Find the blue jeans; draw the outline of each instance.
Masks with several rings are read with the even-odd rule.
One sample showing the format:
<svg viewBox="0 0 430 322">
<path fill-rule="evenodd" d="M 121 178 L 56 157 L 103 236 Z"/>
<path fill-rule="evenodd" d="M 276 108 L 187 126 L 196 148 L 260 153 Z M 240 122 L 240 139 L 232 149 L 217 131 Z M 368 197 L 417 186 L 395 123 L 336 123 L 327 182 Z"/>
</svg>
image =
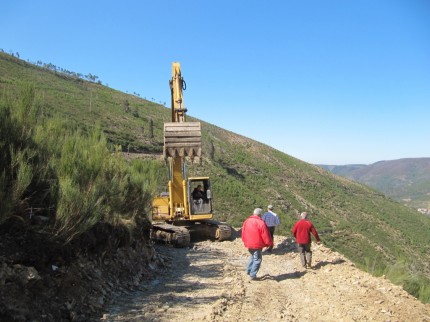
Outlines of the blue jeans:
<svg viewBox="0 0 430 322">
<path fill-rule="evenodd" d="M 262 249 L 248 249 L 248 250 L 251 255 L 248 262 L 246 269 L 246 273 L 252 278 L 256 278 L 257 273 L 261 265 L 262 261 Z"/>
</svg>

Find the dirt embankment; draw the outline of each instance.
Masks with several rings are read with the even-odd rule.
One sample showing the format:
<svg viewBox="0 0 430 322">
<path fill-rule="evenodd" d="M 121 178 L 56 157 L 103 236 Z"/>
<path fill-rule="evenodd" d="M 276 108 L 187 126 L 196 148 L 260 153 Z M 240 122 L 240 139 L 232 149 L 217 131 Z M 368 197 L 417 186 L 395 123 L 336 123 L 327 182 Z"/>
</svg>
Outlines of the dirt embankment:
<svg viewBox="0 0 430 322">
<path fill-rule="evenodd" d="M 260 279 L 256 281 L 249 281 L 244 269 L 248 259 L 248 254 L 240 239 L 229 242 L 215 243 L 206 241 L 197 243 L 190 249 L 178 249 L 157 246 L 157 252 L 170 263 L 170 268 L 148 283 L 142 284 L 136 292 L 130 293 L 114 302 L 101 318 L 105 321 L 348 321 L 430 321 L 430 304 L 423 304 L 399 287 L 392 284 L 387 279 L 374 277 L 358 269 L 349 261 L 342 256 L 321 245 L 313 247 L 314 269 L 308 270 L 301 268 L 293 239 L 276 236 L 277 248 L 270 254 L 264 253 L 262 266 L 259 273 Z"/>
<path fill-rule="evenodd" d="M 33 227 L 19 217 L 13 217 L 0 226 L 0 321 L 42 321 L 46 322 L 77 321 L 98 321 L 110 301 L 122 294 L 129 292 L 146 280 L 154 277 L 156 273 L 155 267 L 163 264 L 155 252 L 147 234 L 149 221 L 141 221 L 132 232 L 134 239 L 130 235 L 130 230 L 124 227 L 116 227 L 106 224 L 98 224 L 85 234 L 76 239 L 73 243 L 65 244 L 63 240 Z"/>
</svg>

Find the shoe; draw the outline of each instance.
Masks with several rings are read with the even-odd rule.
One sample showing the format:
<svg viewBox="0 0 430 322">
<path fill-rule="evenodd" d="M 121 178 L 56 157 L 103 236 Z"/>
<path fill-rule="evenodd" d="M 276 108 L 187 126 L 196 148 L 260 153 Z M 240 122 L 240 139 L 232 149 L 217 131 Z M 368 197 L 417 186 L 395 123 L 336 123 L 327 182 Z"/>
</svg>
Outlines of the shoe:
<svg viewBox="0 0 430 322">
<path fill-rule="evenodd" d="M 254 277 L 250 276 L 249 280 L 252 281 L 256 281 L 260 279 L 258 277 Z"/>
</svg>

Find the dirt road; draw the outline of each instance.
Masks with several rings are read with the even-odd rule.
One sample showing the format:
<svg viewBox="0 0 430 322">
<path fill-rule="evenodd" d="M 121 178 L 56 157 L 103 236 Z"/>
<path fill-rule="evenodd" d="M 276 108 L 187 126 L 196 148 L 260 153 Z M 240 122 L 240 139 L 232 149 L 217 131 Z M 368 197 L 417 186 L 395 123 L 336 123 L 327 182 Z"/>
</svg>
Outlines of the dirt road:
<svg viewBox="0 0 430 322">
<path fill-rule="evenodd" d="M 359 270 L 349 261 L 339 254 L 332 251 L 322 245 L 313 245 L 313 262 L 315 269 L 305 270 L 301 268 L 293 240 L 276 236 L 276 247 L 271 254 L 264 253 L 262 266 L 258 275 L 261 280 L 249 281 L 244 269 L 248 259 L 248 254 L 240 238 L 230 242 L 215 243 L 206 241 L 197 243 L 191 248 L 181 249 L 157 246 L 157 250 L 169 263 L 169 267 L 162 275 L 148 283 L 141 285 L 140 290 L 116 300 L 103 316 L 101 321 L 295 321 L 430 321 L 430 305 L 421 303 L 401 289 L 382 277 L 376 278 Z"/>
</svg>

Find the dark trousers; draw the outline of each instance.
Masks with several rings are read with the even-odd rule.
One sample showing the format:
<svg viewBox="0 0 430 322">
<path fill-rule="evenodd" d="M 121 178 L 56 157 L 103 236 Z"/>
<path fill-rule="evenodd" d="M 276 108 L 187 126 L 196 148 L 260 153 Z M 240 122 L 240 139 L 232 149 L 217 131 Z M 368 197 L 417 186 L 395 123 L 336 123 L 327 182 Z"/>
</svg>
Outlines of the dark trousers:
<svg viewBox="0 0 430 322">
<path fill-rule="evenodd" d="M 301 262 L 303 267 L 305 267 L 308 265 L 310 268 L 312 259 L 311 243 L 307 243 L 309 244 L 298 244 L 298 251 L 300 255 Z"/>
<path fill-rule="evenodd" d="M 274 236 L 275 226 L 271 226 L 273 227 L 268 227 L 268 229 L 270 233 L 272 240 L 272 241 L 274 240 Z M 273 248 L 273 243 L 272 246 L 268 248 L 268 250 L 272 250 Z"/>
</svg>

